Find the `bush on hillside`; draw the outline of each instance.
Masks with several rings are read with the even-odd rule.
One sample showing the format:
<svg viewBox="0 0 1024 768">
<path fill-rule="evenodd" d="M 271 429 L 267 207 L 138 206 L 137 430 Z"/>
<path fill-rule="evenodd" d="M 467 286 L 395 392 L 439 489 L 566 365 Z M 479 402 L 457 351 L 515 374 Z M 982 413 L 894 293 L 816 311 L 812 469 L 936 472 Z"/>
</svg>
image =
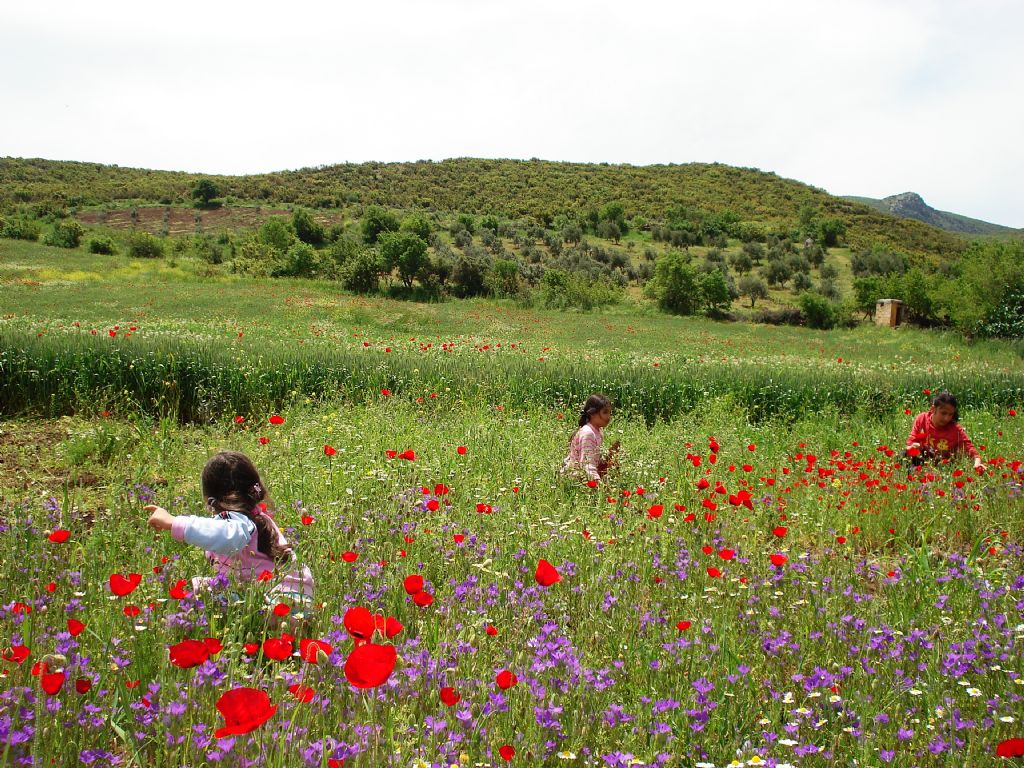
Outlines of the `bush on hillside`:
<svg viewBox="0 0 1024 768">
<path fill-rule="evenodd" d="M 812 292 L 806 292 L 799 297 L 800 309 L 808 327 L 816 329 L 826 330 L 835 327 L 838 321 L 838 313 L 831 301 L 820 295 Z"/>
<path fill-rule="evenodd" d="M 76 221 L 72 219 L 65 219 L 55 223 L 50 231 L 45 235 L 43 243 L 50 246 L 71 249 L 77 248 L 80 244 L 84 232 L 84 228 Z"/>
<path fill-rule="evenodd" d="M 87 244 L 88 251 L 93 254 L 112 255 L 116 254 L 117 250 L 114 242 L 111 237 L 102 236 L 90 238 Z"/>
<path fill-rule="evenodd" d="M 129 237 L 128 242 L 128 252 L 129 256 L 139 258 L 161 258 L 164 254 L 164 242 L 160 239 L 148 233 L 140 231 L 133 231 Z"/>
<path fill-rule="evenodd" d="M 30 241 L 37 241 L 43 228 L 38 221 L 24 217 L 15 217 L 6 220 L 0 230 L 0 237 Z"/>
</svg>

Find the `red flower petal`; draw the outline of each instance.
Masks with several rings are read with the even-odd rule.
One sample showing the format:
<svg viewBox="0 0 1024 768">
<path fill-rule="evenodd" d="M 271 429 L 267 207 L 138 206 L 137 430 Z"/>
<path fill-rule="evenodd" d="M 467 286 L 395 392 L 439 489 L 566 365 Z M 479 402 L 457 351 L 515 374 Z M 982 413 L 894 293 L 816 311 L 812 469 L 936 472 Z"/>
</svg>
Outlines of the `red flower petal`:
<svg viewBox="0 0 1024 768">
<path fill-rule="evenodd" d="M 1001 757 L 1019 757 L 1024 756 L 1024 738 L 1017 738 L 1006 739 L 998 744 L 996 750 L 996 756 Z"/>
<path fill-rule="evenodd" d="M 408 595 L 414 595 L 422 591 L 424 583 L 423 577 L 417 574 L 413 574 L 406 577 L 403 582 L 403 586 Z"/>
<path fill-rule="evenodd" d="M 453 706 L 461 700 L 461 695 L 458 694 L 453 687 L 443 687 L 440 691 L 440 699 L 442 703 L 449 707 Z"/>
<path fill-rule="evenodd" d="M 334 447 L 328 444 L 324 444 L 323 449 L 324 455 L 330 457 L 335 455 L 337 451 Z"/>
<path fill-rule="evenodd" d="M 413 603 L 419 607 L 426 607 L 432 604 L 435 598 L 430 593 L 424 592 L 419 592 L 413 596 Z"/>
<path fill-rule="evenodd" d="M 376 687 L 384 683 L 390 676 L 394 668 L 398 653 L 393 645 L 364 644 L 355 648 L 349 656 L 344 667 L 345 676 L 353 686 L 363 689 Z"/>
<path fill-rule="evenodd" d="M 401 632 L 404 628 L 403 624 L 394 617 L 389 616 L 386 620 L 384 629 L 384 633 L 387 639 L 391 639 Z"/>
<path fill-rule="evenodd" d="M 333 649 L 331 645 L 325 641 L 316 639 L 304 639 L 300 641 L 300 656 L 307 662 L 313 664 L 317 663 L 319 653 L 321 652 L 328 656 L 332 653 Z"/>
<path fill-rule="evenodd" d="M 348 609 L 343 620 L 344 625 L 349 634 L 357 643 L 369 641 L 376 627 L 375 621 L 373 615 L 364 607 L 359 606 Z"/>
<path fill-rule="evenodd" d="M 285 419 L 280 415 L 274 414 L 269 419 L 269 423 L 275 425 L 279 425 L 284 423 Z"/>
<path fill-rule="evenodd" d="M 67 627 L 68 631 L 72 637 L 76 637 L 84 630 L 86 625 L 78 620 L 73 618 L 67 620 Z"/>
<path fill-rule="evenodd" d="M 518 680 L 517 676 L 509 670 L 504 670 L 496 675 L 496 683 L 500 689 L 505 690 L 517 684 Z"/>
<path fill-rule="evenodd" d="M 184 579 L 180 579 L 169 590 L 169 594 L 171 598 L 178 600 L 188 597 L 191 593 L 185 589 L 189 582 Z"/>
<path fill-rule="evenodd" d="M 507 762 L 512 760 L 516 753 L 514 747 L 506 744 L 499 748 L 499 755 Z"/>
<path fill-rule="evenodd" d="M 87 678 L 78 678 L 75 682 L 75 689 L 78 694 L 85 694 L 92 688 L 92 681 Z"/>
<path fill-rule="evenodd" d="M 346 562 L 350 563 L 354 562 L 358 559 L 359 555 L 352 551 L 347 551 L 342 554 L 342 559 Z"/>
<path fill-rule="evenodd" d="M 536 582 L 540 585 L 546 587 L 550 586 L 561 581 L 562 578 L 558 571 L 545 559 L 541 559 L 538 563 L 534 574 Z"/>
<path fill-rule="evenodd" d="M 294 684 L 289 687 L 289 690 L 297 700 L 303 703 L 308 703 L 314 698 L 315 694 L 314 689 L 308 686 L 300 684 Z"/>
<path fill-rule="evenodd" d="M 141 581 L 141 574 L 137 573 L 130 573 L 127 578 L 118 573 L 110 575 L 109 582 L 109 587 L 111 592 L 118 596 L 125 596 L 135 590 Z"/>
<path fill-rule="evenodd" d="M 686 620 L 682 620 L 676 623 L 676 628 L 680 631 L 685 631 L 689 629 L 692 625 L 690 621 Z"/>
<path fill-rule="evenodd" d="M 225 721 L 225 726 L 215 731 L 215 737 L 219 739 L 234 735 L 242 735 L 250 732 L 264 723 L 276 712 L 277 706 L 270 704 L 269 696 L 263 690 L 241 687 L 226 691 L 215 704 Z"/>
<path fill-rule="evenodd" d="M 264 656 L 276 661 L 282 661 L 288 658 L 292 654 L 293 648 L 293 644 L 291 640 L 282 638 L 268 638 L 263 641 L 262 648 Z"/>
<path fill-rule="evenodd" d="M 197 666 L 208 659 L 210 651 L 205 643 L 199 640 L 187 639 L 169 647 L 169 659 L 171 664 L 181 668 L 189 668 Z"/>
<path fill-rule="evenodd" d="M 69 530 L 59 529 L 53 531 L 48 537 L 49 541 L 55 543 L 62 543 L 67 541 L 70 536 Z"/>
<path fill-rule="evenodd" d="M 282 617 L 287 616 L 290 612 L 290 606 L 284 603 L 277 603 L 272 610 L 272 614 L 278 617 Z"/>
<path fill-rule="evenodd" d="M 65 681 L 66 677 L 64 672 L 56 672 L 54 673 L 45 673 L 41 675 L 40 680 L 42 689 L 50 696 L 55 695 L 61 688 Z"/>
<path fill-rule="evenodd" d="M 0 655 L 6 661 L 20 664 L 26 660 L 31 653 L 29 647 L 23 645 L 19 645 L 8 648 L 5 648 Z"/>
</svg>

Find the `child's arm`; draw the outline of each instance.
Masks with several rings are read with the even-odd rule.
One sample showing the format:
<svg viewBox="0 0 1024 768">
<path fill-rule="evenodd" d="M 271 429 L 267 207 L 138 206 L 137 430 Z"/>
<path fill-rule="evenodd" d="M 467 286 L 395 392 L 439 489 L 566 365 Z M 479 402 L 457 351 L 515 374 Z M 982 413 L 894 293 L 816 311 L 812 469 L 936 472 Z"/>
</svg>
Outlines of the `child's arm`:
<svg viewBox="0 0 1024 768">
<path fill-rule="evenodd" d="M 920 447 L 923 443 L 924 436 L 927 434 L 927 413 L 921 413 L 915 419 L 906 441 L 906 447 Z"/>
<path fill-rule="evenodd" d="M 979 452 L 973 444 L 962 425 L 957 422 L 956 427 L 959 439 L 959 446 L 973 458 L 975 471 L 985 468 Z"/>
<path fill-rule="evenodd" d="M 227 518 L 207 518 L 192 516 L 174 516 L 162 508 L 154 505 L 149 505 L 144 508 L 150 512 L 149 525 L 158 530 L 169 530 L 173 539 L 198 546 L 217 554 L 231 555 L 241 551 L 248 543 L 255 528 L 254 523 L 241 515 L 232 515 Z"/>
<path fill-rule="evenodd" d="M 598 480 L 602 478 L 599 470 L 599 466 L 602 462 L 600 448 L 600 438 L 590 430 L 584 430 L 581 436 L 581 442 L 580 461 L 588 478 L 594 480 Z"/>
</svg>

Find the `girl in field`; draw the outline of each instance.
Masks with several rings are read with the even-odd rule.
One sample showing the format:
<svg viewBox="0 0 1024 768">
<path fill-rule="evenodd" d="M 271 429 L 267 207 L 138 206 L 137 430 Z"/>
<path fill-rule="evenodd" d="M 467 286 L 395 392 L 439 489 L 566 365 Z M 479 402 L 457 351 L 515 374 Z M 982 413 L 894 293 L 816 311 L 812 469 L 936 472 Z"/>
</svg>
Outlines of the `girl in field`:
<svg viewBox="0 0 1024 768">
<path fill-rule="evenodd" d="M 579 420 L 579 428 L 570 441 L 569 452 L 565 459 L 562 469 L 562 474 L 582 475 L 591 480 L 600 480 L 614 464 L 614 455 L 620 446 L 617 440 L 610 448 L 607 454 L 602 455 L 603 429 L 609 424 L 612 417 L 612 408 L 610 400 L 602 394 L 592 394 L 586 401 L 582 409 Z"/>
<path fill-rule="evenodd" d="M 947 460 L 959 453 L 966 453 L 973 458 L 975 471 L 983 472 L 984 466 L 979 453 L 958 421 L 958 403 L 956 397 L 947 391 L 940 391 L 933 399 L 929 410 L 918 415 L 915 419 L 906 442 L 905 455 L 910 459 L 913 466 L 921 466 L 927 459 L 940 460 Z"/>
<path fill-rule="evenodd" d="M 173 539 L 204 547 L 219 576 L 227 576 L 237 583 L 268 581 L 272 584 L 267 593 L 267 603 L 272 604 L 283 602 L 300 610 L 293 618 L 303 620 L 302 610 L 312 607 L 313 576 L 306 566 L 294 569 L 281 578 L 275 571 L 280 566 L 290 564 L 295 556 L 285 537 L 272 518 L 266 502 L 267 492 L 255 467 L 249 457 L 237 452 L 219 452 L 206 463 L 201 476 L 202 492 L 213 517 L 175 516 L 155 504 L 144 507 L 150 514 L 148 522 L 153 529 L 169 531 Z M 194 577 L 192 583 L 195 590 L 207 588 L 215 577 Z"/>
</svg>

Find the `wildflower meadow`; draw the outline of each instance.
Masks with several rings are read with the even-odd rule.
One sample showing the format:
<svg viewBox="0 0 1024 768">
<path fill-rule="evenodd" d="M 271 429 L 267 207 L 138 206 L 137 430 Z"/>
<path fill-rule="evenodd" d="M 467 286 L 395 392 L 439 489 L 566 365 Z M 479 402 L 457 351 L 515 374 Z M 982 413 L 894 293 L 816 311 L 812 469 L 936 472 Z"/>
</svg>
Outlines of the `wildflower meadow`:
<svg viewBox="0 0 1024 768">
<path fill-rule="evenodd" d="M 311 283 L 202 279 L 183 270 L 107 264 L 104 277 L 4 254 L 0 363 L 0 765 L 63 766 L 560 766 L 985 766 L 1024 756 L 1024 447 L 1024 374 L 1013 346 L 965 342 L 936 333 L 867 328 L 829 334 L 613 312 L 565 315 L 482 301 L 420 306 L 345 296 Z M 202 551 L 148 528 L 146 505 L 157 504 L 174 514 L 207 515 L 198 480 L 206 459 L 222 448 L 250 455 L 269 492 L 268 510 L 315 577 L 315 607 L 302 613 L 264 600 L 273 579 L 197 592 L 190 580 L 213 572 Z M 961 420 L 985 460 L 981 472 L 956 459 L 911 472 L 900 457 L 913 418 L 944 387 L 961 396 Z M 616 405 L 606 439 L 621 441 L 618 464 L 602 482 L 581 483 L 558 473 L 584 397 L 599 390 Z"/>
</svg>

